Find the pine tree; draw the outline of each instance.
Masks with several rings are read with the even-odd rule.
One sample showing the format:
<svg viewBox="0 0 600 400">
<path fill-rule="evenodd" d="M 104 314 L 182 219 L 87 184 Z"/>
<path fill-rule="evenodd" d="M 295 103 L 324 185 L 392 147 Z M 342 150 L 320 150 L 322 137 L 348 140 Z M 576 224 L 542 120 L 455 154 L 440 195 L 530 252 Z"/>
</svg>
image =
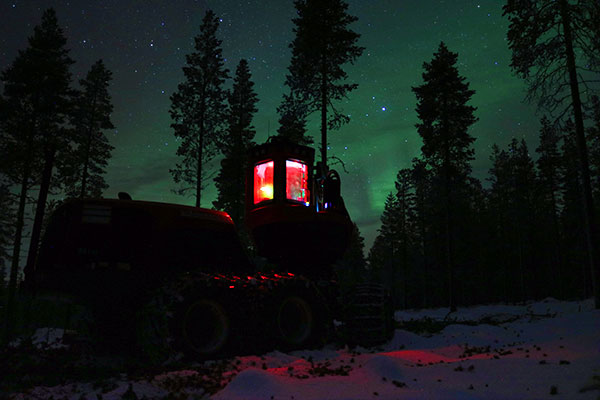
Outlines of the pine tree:
<svg viewBox="0 0 600 400">
<path fill-rule="evenodd" d="M 348 4 L 342 0 L 295 0 L 294 3 L 298 16 L 293 19 L 295 38 L 290 45 L 292 57 L 285 83 L 291 90 L 293 95 L 306 104 L 308 113 L 318 111 L 321 115 L 321 161 L 325 170 L 327 165 L 327 129 L 336 129 L 350 119 L 333 106 L 333 102 L 347 97 L 348 93 L 357 88 L 357 84 L 343 83 L 348 77 L 342 66 L 348 62 L 353 63 L 362 53 L 365 48 L 355 45 L 361 35 L 349 29 L 349 25 L 358 19 L 347 13 Z"/>
<path fill-rule="evenodd" d="M 466 304 L 480 304 L 494 301 L 494 294 L 492 281 L 489 277 L 489 271 L 493 266 L 493 260 L 490 253 L 490 244 L 493 239 L 492 231 L 490 223 L 489 206 L 487 199 L 487 193 L 479 179 L 470 178 L 468 197 L 471 201 L 467 208 L 470 212 L 464 236 L 468 242 L 461 248 L 469 253 L 458 255 L 464 261 L 463 274 L 458 280 L 461 287 L 462 301 Z"/>
<path fill-rule="evenodd" d="M 291 142 L 303 145 L 309 145 L 313 143 L 313 137 L 306 135 L 306 121 L 308 113 L 308 107 L 304 102 L 294 96 L 294 93 L 284 95 L 281 105 L 276 109 L 280 116 L 279 122 L 280 126 L 277 131 L 279 136 L 285 137 Z"/>
<path fill-rule="evenodd" d="M 374 274 L 378 275 L 388 286 L 390 282 L 389 275 L 392 270 L 390 267 L 391 263 L 394 263 L 398 247 L 398 214 L 399 206 L 397 197 L 393 193 L 389 193 L 386 199 L 383 212 L 381 218 L 381 226 L 368 255 L 369 265 Z"/>
<path fill-rule="evenodd" d="M 600 98 L 597 96 L 593 96 L 591 102 L 592 118 L 593 124 L 587 129 L 587 139 L 589 144 L 590 154 L 590 170 L 594 199 L 600 199 Z M 600 217 L 600 201 L 596 201 L 597 212 L 595 216 Z"/>
<path fill-rule="evenodd" d="M 15 236 L 9 286 L 5 340 L 11 337 L 11 324 L 17 280 L 24 216 L 24 210 L 28 191 L 39 178 L 40 185 L 25 272 L 26 278 L 30 276 L 35 266 L 39 242 L 48 193 L 52 185 L 53 171 L 56 159 L 62 157 L 69 147 L 69 137 L 66 126 L 72 103 L 71 77 L 69 66 L 73 63 L 65 47 L 66 39 L 60 27 L 53 9 L 48 9 L 43 14 L 41 24 L 34 27 L 34 33 L 28 40 L 28 47 L 19 53 L 12 65 L 1 74 L 4 85 L 4 98 L 0 115 L 3 139 L 2 145 L 4 172 L 9 178 L 11 183 L 19 185 L 19 201 L 15 225 Z"/>
<path fill-rule="evenodd" d="M 563 252 L 565 260 L 565 270 L 571 272 L 563 277 L 566 288 L 566 295 L 570 297 L 581 297 L 585 298 L 593 294 L 589 273 L 590 254 L 586 245 L 586 238 L 585 233 L 581 228 L 585 217 L 581 199 L 582 189 L 581 171 L 578 164 L 577 146 L 574 136 L 575 127 L 572 120 L 567 120 L 562 127 L 563 140 L 562 149 L 562 164 L 563 184 L 561 196 L 563 203 L 563 207 L 560 217 L 564 243 Z"/>
<path fill-rule="evenodd" d="M 421 307 L 428 307 L 432 305 L 430 293 L 434 291 L 431 288 L 433 281 L 430 277 L 431 276 L 432 256 L 431 245 L 432 241 L 431 236 L 431 227 L 429 223 L 431 218 L 432 180 L 432 173 L 426 162 L 418 158 L 414 158 L 412 162 L 411 175 L 411 179 L 415 192 L 415 233 L 416 251 L 419 261 L 418 268 L 420 271 L 421 279 L 417 286 L 420 288 L 421 294 L 420 302 L 416 303 Z"/>
<path fill-rule="evenodd" d="M 251 80 L 251 75 L 247 61 L 242 58 L 237 67 L 232 91 L 228 97 L 228 115 L 227 119 L 228 127 L 227 132 L 220 144 L 221 151 L 224 157 L 221 163 L 221 169 L 219 174 L 215 179 L 218 192 L 217 200 L 213 202 L 215 208 L 226 211 L 232 218 L 238 227 L 244 227 L 245 203 L 245 175 L 247 164 L 248 151 L 254 144 L 253 139 L 256 131 L 252 125 L 253 114 L 257 111 L 256 105 L 258 98 L 253 88 L 254 84 Z"/>
<path fill-rule="evenodd" d="M 2 74 L 2 80 L 4 84 L 4 93 L 0 100 L 0 170 L 9 186 L 16 186 L 18 190 L 17 208 L 14 222 L 12 247 L 4 328 L 1 343 L 7 343 L 11 340 L 15 308 L 14 300 L 17 288 L 25 212 L 29 191 L 34 184 L 38 182 L 41 159 L 39 155 L 39 145 L 36 134 L 36 116 L 30 114 L 30 108 L 29 102 L 22 101 L 23 97 L 28 97 L 27 83 L 29 64 L 28 60 L 29 56 L 28 52 L 20 51 L 14 62 Z"/>
<path fill-rule="evenodd" d="M 498 299 L 504 301 L 513 301 L 517 298 L 512 292 L 514 280 L 512 270 L 513 263 L 512 248 L 512 222 L 511 213 L 513 198 L 511 183 L 511 162 L 508 151 L 500 150 L 499 145 L 493 144 L 490 159 L 492 163 L 488 180 L 492 183 L 488 194 L 491 219 L 491 227 L 493 231 L 493 239 L 490 243 L 492 258 L 491 275 L 494 279 L 489 280 L 499 285 L 495 289 Z"/>
<path fill-rule="evenodd" d="M 531 292 L 531 284 L 542 280 L 536 278 L 534 260 L 533 232 L 536 226 L 534 203 L 534 194 L 536 186 L 536 177 L 533 163 L 524 140 L 519 141 L 514 137 L 508 147 L 508 151 L 500 151 L 497 145 L 493 145 L 492 166 L 490 170 L 490 180 L 492 184 L 490 191 L 490 205 L 492 212 L 496 217 L 495 224 L 497 231 L 496 258 L 499 262 L 502 274 L 499 280 L 502 282 L 503 301 L 522 301 L 536 295 Z"/>
<path fill-rule="evenodd" d="M 71 74 L 68 67 L 75 62 L 68 56 L 69 50 L 65 48 L 66 38 L 58 24 L 55 11 L 49 8 L 43 13 L 41 25 L 34 27 L 34 34 L 29 40 L 32 57 L 30 61 L 34 76 L 30 76 L 28 83 L 32 90 L 30 94 L 34 99 L 31 103 L 34 107 L 31 112 L 39 115 L 38 126 L 43 160 L 43 164 L 39 191 L 25 270 L 25 277 L 31 274 L 35 268 L 48 194 L 54 182 L 52 182 L 56 160 L 66 156 L 70 149 L 70 137 L 67 124 L 72 111 L 74 93 L 71 87 Z"/>
<path fill-rule="evenodd" d="M 73 113 L 73 140 L 76 147 L 63 165 L 64 174 L 67 178 L 65 184 L 68 197 L 83 199 L 93 197 L 100 197 L 103 191 L 108 187 L 102 174 L 105 174 L 108 160 L 114 147 L 109 144 L 108 139 L 103 131 L 114 128 L 110 118 L 113 107 L 108 89 L 112 74 L 105 66 L 102 60 L 98 60 L 91 68 L 84 79 L 79 80 L 82 90 L 78 94 Z"/>
<path fill-rule="evenodd" d="M 9 249 L 13 244 L 10 240 L 14 238 L 13 232 L 14 226 L 14 197 L 10 192 L 8 184 L 2 179 L 0 179 L 0 208 L 2 211 L 0 214 L 0 290 L 4 288 L 5 284 L 8 263 L 10 256 Z"/>
<path fill-rule="evenodd" d="M 520 302 L 532 297 L 537 297 L 531 286 L 536 274 L 533 246 L 533 231 L 536 226 L 534 203 L 534 195 L 537 184 L 534 166 L 524 139 L 519 142 L 514 137 L 509 146 L 510 164 L 512 168 L 513 200 L 513 207 L 512 211 L 515 243 L 513 247 L 517 249 L 518 281 L 520 292 Z M 536 283 L 540 284 L 544 280 L 539 277 Z"/>
<path fill-rule="evenodd" d="M 538 210 L 540 214 L 542 226 L 539 233 L 545 236 L 546 246 L 546 254 L 553 255 L 548 264 L 552 266 L 554 279 L 553 285 L 560 298 L 564 296 L 562 288 L 563 276 L 561 249 L 562 245 L 560 228 L 559 213 L 562 207 L 560 194 L 562 189 L 563 178 L 561 174 L 562 164 L 562 156 L 559 149 L 561 134 L 545 115 L 541 120 L 540 143 L 536 151 L 539 155 L 537 165 L 539 173 Z"/>
<path fill-rule="evenodd" d="M 221 41 L 215 36 L 219 25 L 219 19 L 212 10 L 208 10 L 203 18 L 199 35 L 195 37 L 195 51 L 185 56 L 187 64 L 183 69 L 185 81 L 178 85 L 178 90 L 171 97 L 170 113 L 175 137 L 181 141 L 176 154 L 184 159 L 170 170 L 175 183 L 182 185 L 175 193 L 184 194 L 190 191 L 195 194 L 195 207 L 201 207 L 201 195 L 206 178 L 205 165 L 216 155 L 218 139 L 223 135 L 226 107 L 226 93 L 221 86 L 228 77 L 228 71 L 224 66 L 224 60 L 222 56 Z"/>
<path fill-rule="evenodd" d="M 563 117 L 573 118 L 575 127 L 574 133 L 577 145 L 584 210 L 584 223 L 590 257 L 589 263 L 595 300 L 595 307 L 600 309 L 600 241 L 592 196 L 587 145 L 585 137 L 581 86 L 587 87 L 587 80 L 596 80 L 595 76 L 600 72 L 600 25 L 597 21 L 600 14 L 600 7 L 597 0 L 581 0 L 573 4 L 566 0 L 507 0 L 503 13 L 508 16 L 510 24 L 507 36 L 512 54 L 511 68 L 529 83 L 528 99 L 538 99 L 540 108 L 546 108 L 559 119 Z"/>
<path fill-rule="evenodd" d="M 364 239 L 360 233 L 358 226 L 354 222 L 349 242 L 348 247 L 342 258 L 334 266 L 341 291 L 345 293 L 353 288 L 357 284 L 365 281 L 367 277 L 366 262 L 364 254 Z"/>
<path fill-rule="evenodd" d="M 398 225 L 399 245 L 398 258 L 399 264 L 397 269 L 394 273 L 396 279 L 393 279 L 396 291 L 394 298 L 399 299 L 399 306 L 403 308 L 407 308 L 409 295 L 408 288 L 413 287 L 412 283 L 415 277 L 408 274 L 414 275 L 413 261 L 414 245 L 415 239 L 414 226 L 416 221 L 415 214 L 415 197 L 414 188 L 411 177 L 412 173 L 410 169 L 406 168 L 399 171 L 395 182 L 396 194 L 398 205 Z M 412 280 L 410 285 L 408 279 Z"/>
<path fill-rule="evenodd" d="M 423 85 L 412 88 L 418 100 L 416 111 L 421 122 L 415 125 L 423 141 L 422 151 L 424 160 L 430 165 L 442 191 L 440 199 L 442 208 L 441 213 L 444 225 L 443 232 L 445 243 L 443 250 L 446 268 L 450 310 L 456 309 L 456 294 L 454 288 L 455 225 L 465 222 L 456 220 L 460 203 L 465 200 L 454 194 L 466 191 L 468 179 L 471 172 L 470 162 L 474 157 L 474 151 L 471 146 L 475 139 L 467 133 L 468 128 L 478 120 L 474 115 L 475 108 L 466 104 L 475 92 L 469 89 L 464 77 L 460 76 L 455 66 L 459 54 L 450 52 L 442 41 L 430 64 L 424 62 Z"/>
</svg>

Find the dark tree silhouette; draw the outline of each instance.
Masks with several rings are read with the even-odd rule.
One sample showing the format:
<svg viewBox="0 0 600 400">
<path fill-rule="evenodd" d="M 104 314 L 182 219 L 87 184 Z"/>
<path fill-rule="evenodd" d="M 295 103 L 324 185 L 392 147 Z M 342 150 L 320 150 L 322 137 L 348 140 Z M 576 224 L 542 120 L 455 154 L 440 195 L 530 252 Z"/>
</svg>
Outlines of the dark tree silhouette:
<svg viewBox="0 0 600 400">
<path fill-rule="evenodd" d="M 12 240 L 14 237 L 13 233 L 14 225 L 14 197 L 10 192 L 8 183 L 0 176 L 0 208 L 2 211 L 0 214 L 0 289 L 4 289 L 8 262 L 10 257 L 9 248 L 13 245 Z"/>
<path fill-rule="evenodd" d="M 14 223 L 12 249 L 8 287 L 5 328 L 3 335 L 3 342 L 9 341 L 12 334 L 12 328 L 14 308 L 14 301 L 18 282 L 19 266 L 24 224 L 25 209 L 28 198 L 27 194 L 33 185 L 38 181 L 41 158 L 39 154 L 39 145 L 36 135 L 36 116 L 31 114 L 31 103 L 22 101 L 23 97 L 29 97 L 29 89 L 27 85 L 28 71 L 31 67 L 28 52 L 20 51 L 13 64 L 2 73 L 2 80 L 4 84 L 4 94 L 0 99 L 0 168 L 9 185 L 18 187 L 18 203 Z"/>
<path fill-rule="evenodd" d="M 536 186 L 536 179 L 533 162 L 529 155 L 526 143 L 513 138 L 508 147 L 508 151 L 500 151 L 497 145 L 493 145 L 492 164 L 490 171 L 490 180 L 492 185 L 490 191 L 490 199 L 491 207 L 496 216 L 495 225 L 499 231 L 497 238 L 500 245 L 495 256 L 499 263 L 503 272 L 501 279 L 503 284 L 502 297 L 505 301 L 523 301 L 536 295 L 531 290 L 530 283 L 534 281 L 533 268 L 534 261 L 532 244 L 535 225 L 534 214 L 534 194 Z M 538 276 L 538 281 L 543 280 Z"/>
<path fill-rule="evenodd" d="M 368 255 L 369 265 L 374 274 L 378 276 L 389 288 L 391 275 L 394 269 L 399 246 L 398 232 L 399 228 L 399 204 L 397 196 L 392 191 L 387 195 L 381 219 L 381 226 L 378 230 L 378 233 L 370 250 Z"/>
<path fill-rule="evenodd" d="M 113 107 L 108 89 L 112 74 L 105 66 L 102 60 L 98 60 L 91 68 L 85 79 L 79 81 L 83 91 L 78 94 L 73 113 L 73 139 L 75 146 L 72 153 L 63 164 L 67 197 L 80 198 L 100 197 L 103 191 L 108 187 L 103 176 L 113 149 L 103 131 L 109 129 L 115 129 L 110 118 Z"/>
<path fill-rule="evenodd" d="M 342 0 L 295 0 L 294 4 L 299 17 L 293 19 L 295 38 L 291 44 L 292 56 L 289 71 L 285 83 L 291 90 L 294 97 L 302 100 L 307 106 L 308 114 L 317 111 L 321 113 L 321 162 L 325 169 L 327 165 L 327 129 L 338 129 L 344 123 L 348 121 L 348 117 L 335 108 L 333 102 L 345 98 L 349 92 L 357 88 L 357 84 L 342 83 L 347 80 L 347 74 L 341 67 L 348 62 L 353 63 L 362 53 L 365 48 L 355 45 L 360 35 L 348 28 L 357 18 L 347 13 L 348 4 Z"/>
<path fill-rule="evenodd" d="M 566 0 L 508 0 L 503 8 L 504 14 L 508 16 L 510 24 L 507 37 L 512 54 L 511 66 L 517 75 L 525 79 L 529 85 L 528 99 L 538 99 L 538 106 L 548 110 L 559 119 L 565 116 L 574 120 L 584 204 L 584 223 L 590 257 L 590 268 L 595 299 L 595 307 L 600 309 L 600 245 L 591 188 L 587 145 L 585 138 L 582 99 L 591 93 L 587 80 L 595 78 L 600 71 L 600 25 L 598 21 L 600 10 L 597 0 L 580 0 L 573 4 Z"/>
<path fill-rule="evenodd" d="M 434 174 L 442 189 L 441 200 L 443 209 L 441 213 L 444 225 L 444 233 L 445 247 L 444 251 L 450 308 L 455 311 L 456 303 L 454 284 L 454 226 L 460 199 L 453 193 L 463 191 L 468 184 L 468 178 L 471 172 L 470 162 L 473 158 L 474 152 L 471 146 L 475 139 L 467 133 L 468 128 L 478 120 L 474 115 L 475 108 L 466 104 L 475 92 L 469 89 L 464 77 L 460 77 L 456 65 L 458 54 L 449 51 L 442 41 L 430 64 L 424 62 L 423 84 L 413 89 L 418 101 L 416 111 L 421 122 L 415 125 L 423 141 L 422 151 L 424 160 L 431 166 Z"/>
<path fill-rule="evenodd" d="M 409 272 L 412 272 L 414 246 L 416 218 L 415 213 L 415 196 L 413 183 L 411 177 L 412 171 L 407 168 L 399 170 L 395 183 L 396 193 L 398 204 L 398 232 L 399 238 L 398 261 L 398 267 L 394 274 L 394 297 L 398 302 L 400 307 L 406 308 L 408 300 L 408 287 L 407 283 Z"/>
<path fill-rule="evenodd" d="M 574 135 L 575 127 L 572 120 L 568 120 L 563 124 L 562 133 L 563 137 L 562 152 L 562 165 L 561 172 L 563 176 L 563 182 L 561 195 L 563 206 L 560 218 L 564 244 L 563 251 L 565 259 L 565 270 L 570 272 L 569 276 L 565 276 L 566 291 L 569 296 L 587 297 L 593 294 L 589 271 L 590 254 L 587 250 L 585 232 L 581 229 L 584 216 L 581 195 L 582 191 L 581 176 L 578 159 L 577 147 Z"/>
<path fill-rule="evenodd" d="M 32 74 L 28 79 L 28 83 L 31 87 L 30 100 L 33 106 L 31 113 L 39 115 L 37 134 L 40 138 L 43 164 L 39 191 L 25 270 L 25 276 L 32 273 L 35 267 L 48 195 L 52 184 L 53 172 L 57 159 L 64 157 L 70 148 L 70 139 L 67 123 L 72 112 L 73 98 L 74 93 L 71 87 L 71 74 L 68 67 L 75 62 L 68 55 L 69 50 L 65 49 L 66 39 L 58 23 L 54 9 L 49 9 L 43 13 L 41 25 L 34 27 L 34 35 L 28 40 L 32 55 L 31 60 Z"/>
<path fill-rule="evenodd" d="M 415 229 L 417 239 L 415 239 L 417 252 L 419 261 L 417 267 L 420 271 L 420 278 L 418 282 L 421 293 L 421 300 L 416 302 L 419 306 L 426 307 L 431 305 L 430 289 L 432 281 L 429 277 L 431 270 L 432 259 L 431 248 L 430 227 L 428 224 L 431 214 L 431 204 L 430 199 L 432 178 L 432 174 L 425 161 L 415 157 L 412 162 L 411 177 L 415 192 L 415 212 L 416 216 Z"/>
<path fill-rule="evenodd" d="M 535 296 L 529 283 L 534 281 L 534 253 L 532 248 L 533 240 L 533 231 L 536 227 L 534 198 L 536 186 L 536 175 L 533 162 L 529 154 L 528 148 L 524 138 L 520 142 L 513 138 L 509 146 L 510 189 L 512 194 L 510 215 L 513 223 L 513 244 L 512 248 L 516 250 L 514 264 L 518 267 L 517 276 L 519 291 L 518 301 L 523 301 Z M 538 276 L 538 283 L 545 280 Z"/>
<path fill-rule="evenodd" d="M 284 95 L 281 105 L 276 109 L 280 116 L 279 122 L 280 126 L 277 131 L 279 136 L 285 137 L 291 142 L 303 145 L 309 145 L 313 143 L 313 138 L 306 135 L 306 121 L 308 113 L 308 107 L 302 100 L 295 97 L 293 93 Z"/>
<path fill-rule="evenodd" d="M 228 77 L 228 71 L 224 66 L 224 60 L 222 56 L 221 41 L 215 36 L 219 25 L 219 19 L 212 10 L 208 10 L 203 18 L 199 35 L 195 37 L 195 51 L 185 56 L 187 64 L 183 69 L 186 81 L 178 85 L 178 90 L 171 97 L 170 113 L 175 137 L 181 141 L 176 154 L 184 159 L 170 170 L 175 183 L 182 185 L 175 193 L 184 194 L 190 191 L 195 195 L 195 206 L 201 207 L 201 195 L 206 178 L 205 165 L 216 155 L 218 138 L 223 134 L 226 108 L 226 93 L 221 86 Z"/>
<path fill-rule="evenodd" d="M 43 14 L 41 24 L 34 28 L 34 34 L 28 40 L 28 47 L 19 53 L 12 65 L 1 74 L 4 85 L 4 98 L 1 113 L 4 161 L 10 168 L 5 171 L 12 183 L 20 185 L 19 203 L 15 225 L 15 237 L 10 277 L 9 281 L 7 339 L 11 334 L 11 317 L 16 287 L 23 226 L 24 209 L 28 191 L 39 176 L 40 185 L 25 272 L 26 276 L 35 268 L 37 252 L 48 193 L 52 183 L 53 171 L 57 157 L 68 149 L 69 144 L 66 124 L 72 105 L 71 75 L 68 67 L 73 63 L 65 47 L 66 39 L 57 21 L 54 9 L 48 9 Z"/>
<path fill-rule="evenodd" d="M 592 111 L 593 125 L 588 128 L 587 135 L 590 151 L 590 157 L 591 177 L 592 187 L 594 191 L 594 199 L 600 199 L 600 98 L 597 96 L 592 96 Z M 596 217 L 599 217 L 600 201 L 596 201 Z"/>
<path fill-rule="evenodd" d="M 552 124 L 548 118 L 544 116 L 541 120 L 540 143 L 536 151 L 539 156 L 537 162 L 539 179 L 538 204 L 538 212 L 542 219 L 543 233 L 546 238 L 547 248 L 547 254 L 552 254 L 549 264 L 553 270 L 553 287 L 560 297 L 564 299 L 563 287 L 563 271 L 561 250 L 562 246 L 559 214 L 562 207 L 561 193 L 563 184 L 562 167 L 562 157 L 559 146 L 561 139 L 561 132 Z"/>
<path fill-rule="evenodd" d="M 218 193 L 217 200 L 213 202 L 215 208 L 226 211 L 232 218 L 238 227 L 244 227 L 245 205 L 245 173 L 247 165 L 248 150 L 254 145 L 253 139 L 256 131 L 252 125 L 253 114 L 257 111 L 256 105 L 258 98 L 253 88 L 254 84 L 251 80 L 251 75 L 247 61 L 242 58 L 237 67 L 232 90 L 228 97 L 229 104 L 227 118 L 228 128 L 226 134 L 220 142 L 220 148 L 224 158 L 221 163 L 221 170 L 215 180 Z"/>
<path fill-rule="evenodd" d="M 363 282 L 368 279 L 366 267 L 366 260 L 364 254 L 364 239 L 361 235 L 358 227 L 354 222 L 349 242 L 348 247 L 342 258 L 337 262 L 334 267 L 336 271 L 337 277 L 342 293 L 344 293 L 352 289 L 355 285 Z"/>
<path fill-rule="evenodd" d="M 509 252 L 511 249 L 511 230 L 510 226 L 511 220 L 510 212 L 512 200 L 511 185 L 510 158 L 508 152 L 500 149 L 495 143 L 492 147 L 492 155 L 489 157 L 492 162 L 492 166 L 489 171 L 488 181 L 492 184 L 488 194 L 491 220 L 490 223 L 494 235 L 493 240 L 490 244 L 492 247 L 491 252 L 493 256 L 495 277 L 493 281 L 497 283 L 500 298 L 505 301 L 509 301 L 516 297 L 512 293 L 513 283 L 512 264 L 510 260 Z"/>
</svg>

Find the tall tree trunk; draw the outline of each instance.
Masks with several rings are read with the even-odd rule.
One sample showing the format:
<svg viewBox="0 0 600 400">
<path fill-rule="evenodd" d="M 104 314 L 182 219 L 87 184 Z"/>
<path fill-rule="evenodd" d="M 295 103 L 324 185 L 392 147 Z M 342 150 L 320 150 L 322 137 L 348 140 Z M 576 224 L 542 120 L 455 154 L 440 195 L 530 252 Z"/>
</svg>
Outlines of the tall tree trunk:
<svg viewBox="0 0 600 400">
<path fill-rule="evenodd" d="M 15 300 L 17 288 L 17 282 L 21 248 L 22 235 L 24 224 L 24 212 L 27 199 L 27 195 L 29 180 L 29 165 L 27 162 L 23 175 L 19 199 L 19 204 L 16 217 L 15 235 L 14 239 L 12 260 L 8 288 L 8 295 L 6 307 L 5 322 L 5 330 L 3 333 L 3 343 L 8 344 L 12 338 L 14 328 L 15 308 Z"/>
<path fill-rule="evenodd" d="M 322 166 L 323 170 L 320 172 L 324 175 L 327 171 L 327 66 L 325 56 L 322 57 L 321 86 L 321 158 Z"/>
<path fill-rule="evenodd" d="M 446 264 L 447 271 L 449 303 L 450 312 L 456 311 L 456 297 L 454 285 L 453 245 L 451 218 L 452 206 L 450 184 L 450 153 L 448 133 L 447 130 L 444 130 L 445 137 L 444 144 L 444 162 L 443 166 L 444 174 L 444 199 L 445 236 Z M 444 126 L 448 126 L 445 122 Z"/>
<path fill-rule="evenodd" d="M 419 224 L 420 244 L 421 249 L 420 249 L 422 264 L 422 283 L 421 287 L 422 293 L 422 308 L 427 308 L 429 304 L 428 289 L 429 285 L 428 272 L 428 260 L 427 256 L 428 250 L 427 246 L 426 239 L 425 216 L 424 197 L 421 190 L 418 196 L 418 200 L 419 204 L 418 208 L 419 210 L 419 219 L 418 217 Z"/>
<path fill-rule="evenodd" d="M 93 130 L 94 118 L 93 116 L 95 112 L 96 99 L 97 93 L 95 92 L 92 102 L 91 111 L 92 115 L 88 124 L 86 148 L 85 152 L 83 169 L 82 174 L 82 181 L 80 197 L 83 200 L 86 196 L 87 183 L 88 173 L 88 168 L 90 156 L 91 146 L 93 139 Z"/>
<path fill-rule="evenodd" d="M 577 144 L 583 193 L 583 209 L 585 217 L 584 222 L 586 236 L 587 246 L 589 254 L 592 288 L 595 300 L 595 308 L 600 310 L 600 253 L 598 235 L 591 187 L 588 156 L 587 146 L 585 136 L 582 111 L 582 107 L 579 90 L 573 45 L 573 41 L 570 18 L 568 8 L 567 0 L 560 0 L 562 24 L 564 29 L 564 34 L 567 64 L 575 123 Z"/>
<path fill-rule="evenodd" d="M 87 184 L 88 170 L 88 166 L 90 157 L 90 153 L 92 138 L 91 128 L 88 132 L 88 135 L 84 157 L 83 169 L 82 174 L 82 181 L 81 186 L 80 199 L 84 199 L 86 196 Z"/>
<path fill-rule="evenodd" d="M 524 254 L 523 245 L 523 239 L 521 233 L 522 227 L 518 227 L 517 230 L 518 253 L 519 281 L 519 301 L 523 302 L 526 300 L 524 278 L 524 267 L 523 252 Z"/>
<path fill-rule="evenodd" d="M 56 152 L 53 148 L 47 151 L 44 162 L 44 167 L 42 173 L 42 178 L 36 208 L 30 243 L 25 271 L 25 279 L 30 282 L 34 272 L 37 260 L 37 256 L 47 199 L 49 191 Z"/>
<path fill-rule="evenodd" d="M 202 178 L 202 164 L 203 150 L 204 134 L 204 130 L 203 123 L 201 123 L 200 126 L 199 141 L 197 159 L 197 169 L 196 192 L 196 207 L 201 207 Z"/>
<path fill-rule="evenodd" d="M 445 230 L 446 238 L 445 242 L 446 254 L 446 263 L 448 284 L 449 306 L 451 313 L 457 310 L 456 302 L 456 296 L 454 286 L 454 275 L 452 239 L 451 216 L 451 206 L 449 178 L 447 176 L 444 188 L 445 186 Z"/>
<path fill-rule="evenodd" d="M 205 101 L 206 86 L 205 82 L 201 92 L 201 102 L 200 106 L 198 126 L 199 126 L 198 139 L 197 165 L 197 169 L 196 174 L 197 174 L 196 185 L 196 207 L 201 207 L 202 178 L 203 168 L 203 150 L 204 144 L 205 126 L 204 121 L 206 106 Z"/>
<path fill-rule="evenodd" d="M 556 273 L 555 280 L 556 284 L 555 286 L 558 291 L 558 295 L 560 299 L 564 299 L 564 286 L 562 280 L 562 259 L 561 244 L 559 223 L 558 216 L 557 203 L 555 187 L 555 180 L 551 178 L 551 191 L 552 209 L 552 213 L 554 236 L 554 252 Z"/>
</svg>

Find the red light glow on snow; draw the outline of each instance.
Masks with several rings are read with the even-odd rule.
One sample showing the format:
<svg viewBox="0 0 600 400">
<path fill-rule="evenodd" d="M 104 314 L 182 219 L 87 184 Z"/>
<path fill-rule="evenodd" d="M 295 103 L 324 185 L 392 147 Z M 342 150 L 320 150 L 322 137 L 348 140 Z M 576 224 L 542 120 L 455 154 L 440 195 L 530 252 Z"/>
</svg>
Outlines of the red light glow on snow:
<svg viewBox="0 0 600 400">
<path fill-rule="evenodd" d="M 308 206 L 309 204 L 309 194 L 307 178 L 308 177 L 306 164 L 296 161 L 290 160 L 286 160 L 286 198 L 292 200 L 304 203 Z"/>
<path fill-rule="evenodd" d="M 269 161 L 255 165 L 254 172 L 254 204 L 257 204 L 263 201 L 273 199 L 273 183 L 274 161 Z"/>
</svg>

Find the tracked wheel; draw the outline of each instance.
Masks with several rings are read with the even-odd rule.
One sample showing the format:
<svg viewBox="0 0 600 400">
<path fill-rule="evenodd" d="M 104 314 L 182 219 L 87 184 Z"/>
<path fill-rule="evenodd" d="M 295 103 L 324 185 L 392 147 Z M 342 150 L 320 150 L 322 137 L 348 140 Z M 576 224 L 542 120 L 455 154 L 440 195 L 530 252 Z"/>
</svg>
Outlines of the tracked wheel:
<svg viewBox="0 0 600 400">
<path fill-rule="evenodd" d="M 317 288 L 305 281 L 287 282 L 275 290 L 272 314 L 272 329 L 275 342 L 280 349 L 287 350 L 318 346 L 324 344 L 328 339 L 332 320 L 328 306 Z"/>
<path fill-rule="evenodd" d="M 224 349 L 227 344 L 230 340 L 231 332 L 231 317 L 222 304 L 215 299 L 201 298 L 186 306 L 181 323 L 181 333 L 184 346 L 193 352 L 201 356 L 216 354 Z"/>
<path fill-rule="evenodd" d="M 284 297 L 280 305 L 277 316 L 277 334 L 283 341 L 293 346 L 300 346 L 308 341 L 314 334 L 316 327 L 314 311 L 310 303 L 302 297 L 295 295 Z"/>
<path fill-rule="evenodd" d="M 184 358 L 197 361 L 210 358 L 219 358 L 227 355 L 231 352 L 233 334 L 236 324 L 233 314 L 234 294 L 211 284 L 211 277 L 206 274 L 191 275 L 187 274 L 162 288 L 153 295 L 150 301 L 137 315 L 137 342 L 138 352 L 144 360 L 153 364 L 163 364 Z"/>
</svg>

